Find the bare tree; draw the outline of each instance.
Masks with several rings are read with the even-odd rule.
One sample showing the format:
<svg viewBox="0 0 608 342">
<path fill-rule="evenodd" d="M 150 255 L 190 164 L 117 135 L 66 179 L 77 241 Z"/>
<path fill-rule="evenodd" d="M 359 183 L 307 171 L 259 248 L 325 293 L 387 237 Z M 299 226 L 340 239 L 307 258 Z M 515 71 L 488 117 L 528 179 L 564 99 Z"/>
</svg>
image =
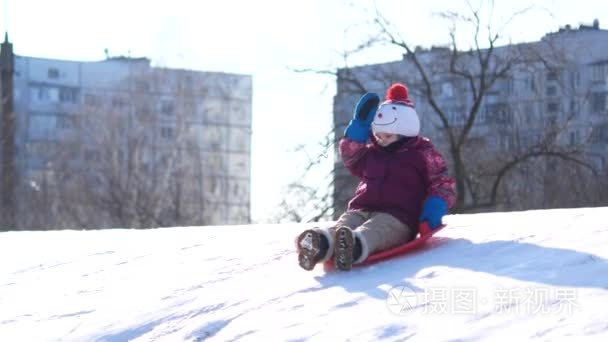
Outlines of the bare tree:
<svg viewBox="0 0 608 342">
<path fill-rule="evenodd" d="M 485 207 L 494 208 L 499 204 L 499 189 L 505 175 L 516 166 L 534 158 L 545 157 L 558 158 L 581 165 L 588 166 L 582 158 L 580 145 L 564 147 L 556 143 L 557 133 L 553 127 L 535 133 L 541 137 L 539 143 L 519 151 L 507 148 L 498 149 L 510 152 L 494 159 L 491 163 L 470 157 L 480 147 L 470 143 L 477 142 L 475 130 L 483 119 L 481 115 L 486 114 L 486 120 L 490 120 L 484 136 L 501 137 L 506 126 L 515 120 L 515 113 L 509 112 L 505 103 L 502 109 L 500 103 L 484 112 L 484 102 L 502 82 L 513 82 L 513 75 L 526 68 L 540 64 L 558 64 L 564 62 L 552 59 L 552 52 L 564 47 L 549 45 L 540 51 L 524 46 L 496 46 L 502 33 L 493 31 L 493 27 L 487 27 L 484 33 L 480 9 L 470 8 L 470 14 L 443 13 L 443 17 L 451 22 L 450 34 L 451 44 L 450 49 L 434 54 L 432 59 L 425 60 L 423 54 L 413 48 L 402 38 L 391 31 L 389 23 L 379 14 L 375 22 L 379 30 L 379 39 L 404 50 L 406 60 L 415 66 L 418 76 L 413 82 L 413 88 L 420 90 L 423 98 L 430 106 L 440 121 L 439 127 L 447 139 L 449 155 L 458 190 L 456 211 L 474 210 Z M 463 105 L 464 112 L 461 118 L 454 120 L 450 117 L 450 109 L 446 103 L 441 101 L 437 85 L 447 81 L 451 84 L 458 84 L 469 98 Z M 467 52 L 458 48 L 456 35 L 458 24 L 473 24 L 473 47 Z M 488 164 L 493 166 L 493 171 L 485 173 L 492 178 L 483 183 L 475 173 Z"/>
<path fill-rule="evenodd" d="M 160 70 L 132 76 L 127 89 L 119 88 L 110 94 L 89 92 L 80 111 L 61 118 L 66 129 L 51 150 L 46 151 L 46 171 L 31 181 L 30 198 L 39 202 L 45 209 L 38 218 L 32 215 L 28 224 L 39 224 L 46 217 L 45 227 L 75 227 L 84 228 L 117 227 L 142 228 L 243 222 L 249 219 L 248 198 L 234 200 L 236 211 L 226 206 L 232 194 L 241 195 L 249 188 L 242 189 L 249 181 L 230 178 L 227 171 L 229 158 L 234 164 L 233 171 L 247 172 L 249 164 L 240 162 L 239 155 L 248 156 L 247 143 L 240 151 L 238 145 L 247 139 L 247 134 L 234 136 L 242 127 L 230 128 L 223 122 L 215 123 L 213 117 L 220 119 L 229 117 L 228 111 L 238 112 L 240 99 L 227 99 L 220 96 L 231 96 L 229 82 L 222 83 L 217 79 L 204 81 L 192 79 L 198 75 Z M 202 92 L 206 96 L 205 106 L 196 103 L 197 95 Z M 229 148 L 237 151 L 228 156 Z M 230 131 L 234 135 L 227 142 Z M 50 216 L 54 222 L 48 222 Z"/>
<path fill-rule="evenodd" d="M 191 174 L 188 170 L 200 170 L 189 165 L 200 161 L 200 154 L 190 153 L 185 137 L 184 128 L 180 126 L 159 126 L 156 112 L 142 112 L 131 117 L 119 111 L 104 110 L 99 113 L 89 112 L 81 117 L 78 123 L 80 132 L 87 132 L 59 143 L 59 149 L 52 160 L 58 201 L 57 216 L 67 221 L 59 224 L 63 226 L 70 222 L 79 227 L 119 227 L 142 228 L 196 223 L 197 212 L 186 209 L 193 203 L 183 203 L 183 193 L 198 174 Z"/>
<path fill-rule="evenodd" d="M 334 209 L 333 190 L 335 186 L 335 179 L 331 170 L 332 155 L 334 144 L 333 130 L 325 135 L 324 139 L 313 147 L 301 145 L 294 148 L 294 155 L 305 156 L 300 176 L 288 185 L 283 194 L 283 199 L 272 221 L 279 222 L 317 222 L 332 219 Z"/>
<path fill-rule="evenodd" d="M 378 11 L 373 22 L 378 31 L 353 51 L 370 49 L 379 45 L 399 48 L 403 53 L 403 60 L 394 62 L 360 67 L 344 67 L 337 70 L 318 70 L 313 72 L 333 75 L 337 78 L 338 90 L 334 112 L 336 120 L 335 132 L 336 140 L 341 137 L 357 98 L 367 91 L 382 92 L 393 82 L 404 82 L 408 85 L 423 115 L 436 114 L 422 121 L 427 130 L 437 133 L 432 135 L 450 163 L 450 170 L 457 182 L 458 196 L 455 210 L 459 212 L 553 206 L 560 202 L 558 197 L 573 187 L 581 188 L 581 184 L 549 181 L 557 173 L 579 176 L 582 183 L 599 184 L 597 170 L 589 160 L 586 148 L 592 130 L 572 130 L 591 92 L 576 80 L 576 56 L 569 52 L 581 49 L 570 46 L 556 36 L 550 36 L 536 44 L 500 45 L 502 32 L 513 19 L 526 11 L 517 12 L 497 31 L 490 25 L 484 26 L 482 9 L 469 6 L 469 13 L 440 13 L 441 17 L 448 21 L 450 46 L 427 49 L 411 46 Z M 336 191 L 354 189 L 355 182 L 338 164 L 335 171 Z M 472 29 L 471 46 L 467 49 L 460 49 L 457 37 L 460 28 L 467 25 Z M 343 209 L 349 196 L 341 196 L 336 192 L 336 210 Z M 583 194 L 576 200 L 562 201 L 563 204 L 585 203 Z"/>
</svg>

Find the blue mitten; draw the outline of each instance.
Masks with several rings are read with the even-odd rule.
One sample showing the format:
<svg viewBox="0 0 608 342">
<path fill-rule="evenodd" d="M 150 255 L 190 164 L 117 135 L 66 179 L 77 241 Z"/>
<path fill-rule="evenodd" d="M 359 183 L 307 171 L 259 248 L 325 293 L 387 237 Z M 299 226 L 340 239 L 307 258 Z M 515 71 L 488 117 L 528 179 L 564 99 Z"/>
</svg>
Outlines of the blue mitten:
<svg viewBox="0 0 608 342">
<path fill-rule="evenodd" d="M 379 96 L 374 93 L 365 93 L 358 101 L 355 107 L 353 118 L 350 122 L 345 131 L 345 136 L 354 141 L 365 143 L 368 137 L 371 124 L 375 116 L 380 100 Z"/>
<path fill-rule="evenodd" d="M 442 198 L 438 196 L 430 196 L 425 202 L 423 206 L 422 212 L 420 218 L 419 217 L 420 222 L 427 221 L 431 229 L 434 229 L 438 227 L 442 224 L 442 217 L 447 214 L 448 208 L 446 201 Z"/>
</svg>

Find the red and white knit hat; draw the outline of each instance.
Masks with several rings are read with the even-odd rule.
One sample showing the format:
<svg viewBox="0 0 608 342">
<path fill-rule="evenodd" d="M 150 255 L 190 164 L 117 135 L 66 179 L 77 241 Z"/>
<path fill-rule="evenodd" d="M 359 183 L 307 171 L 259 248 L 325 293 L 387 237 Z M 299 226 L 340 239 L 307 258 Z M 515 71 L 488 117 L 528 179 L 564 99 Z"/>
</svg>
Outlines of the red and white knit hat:
<svg viewBox="0 0 608 342">
<path fill-rule="evenodd" d="M 408 137 L 413 137 L 418 135 L 420 130 L 420 121 L 413 103 L 409 97 L 408 88 L 404 85 L 399 83 L 395 83 L 387 90 L 386 99 L 379 107 L 372 123 L 372 128 L 374 132 L 381 133 L 388 133 L 397 134 Z"/>
</svg>

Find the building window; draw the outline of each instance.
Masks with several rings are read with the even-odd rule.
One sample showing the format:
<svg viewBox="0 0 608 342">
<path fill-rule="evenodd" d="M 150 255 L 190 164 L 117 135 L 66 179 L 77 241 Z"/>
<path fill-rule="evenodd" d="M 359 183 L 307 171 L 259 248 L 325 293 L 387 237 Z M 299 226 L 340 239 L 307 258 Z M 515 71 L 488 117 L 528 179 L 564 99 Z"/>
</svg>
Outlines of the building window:
<svg viewBox="0 0 608 342">
<path fill-rule="evenodd" d="M 35 114 L 29 117 L 29 121 L 28 134 L 29 138 L 34 140 L 39 139 L 50 139 L 54 131 L 54 128 L 57 127 L 56 120 L 56 116 L 52 114 Z"/>
<path fill-rule="evenodd" d="M 150 90 L 150 86 L 148 82 L 144 80 L 136 80 L 135 83 L 135 89 L 137 92 L 144 93 L 148 93 Z"/>
<path fill-rule="evenodd" d="M 188 75 L 184 77 L 182 86 L 185 94 L 191 95 L 194 93 L 193 86 L 193 80 L 191 76 L 189 75 Z"/>
<path fill-rule="evenodd" d="M 580 85 L 580 75 L 579 71 L 572 71 L 571 74 L 571 85 L 573 89 L 578 89 Z"/>
<path fill-rule="evenodd" d="M 527 121 L 531 121 L 535 120 L 536 114 L 535 105 L 532 103 L 526 103 L 524 106 L 524 116 Z"/>
<path fill-rule="evenodd" d="M 226 128 L 222 126 L 209 125 L 204 127 L 203 138 L 203 148 L 209 151 L 217 151 L 224 150 L 226 145 L 226 141 L 227 133 Z"/>
<path fill-rule="evenodd" d="M 244 152 L 249 151 L 250 137 L 250 133 L 248 129 L 243 127 L 238 127 L 234 126 L 229 129 L 229 149 L 232 151 Z"/>
<path fill-rule="evenodd" d="M 47 88 L 43 87 L 36 87 L 36 95 L 37 99 L 41 101 L 45 101 L 48 100 L 49 96 L 49 94 Z"/>
<path fill-rule="evenodd" d="M 191 118 L 195 118 L 196 116 L 196 105 L 194 102 L 190 101 L 185 101 L 182 106 L 180 110 L 181 111 L 183 116 L 186 117 Z"/>
<path fill-rule="evenodd" d="M 559 71 L 557 70 L 549 70 L 548 72 L 547 70 L 546 79 L 548 81 L 557 81 L 559 78 Z"/>
<path fill-rule="evenodd" d="M 555 86 L 548 86 L 546 89 L 546 95 L 549 96 L 555 96 L 557 93 L 557 87 Z"/>
<path fill-rule="evenodd" d="M 96 107 L 102 106 L 101 105 L 101 101 L 102 103 L 100 96 L 92 94 L 86 94 L 85 97 L 85 104 L 89 106 Z"/>
<path fill-rule="evenodd" d="M 575 145 L 579 144 L 579 135 L 577 131 L 572 131 L 574 132 L 570 132 L 570 145 Z"/>
<path fill-rule="evenodd" d="M 249 113 L 249 108 L 248 104 L 244 101 L 240 100 L 233 100 L 230 104 L 230 122 L 245 125 L 249 124 L 251 120 L 251 116 Z"/>
<path fill-rule="evenodd" d="M 534 76 L 530 76 L 527 80 L 527 85 L 529 86 L 529 90 L 534 91 L 536 91 L 536 87 L 535 80 Z"/>
<path fill-rule="evenodd" d="M 173 127 L 161 127 L 161 137 L 165 139 L 171 139 L 173 138 L 175 134 L 174 129 Z"/>
<path fill-rule="evenodd" d="M 100 151 L 95 150 L 91 149 L 86 149 L 84 152 L 84 161 L 89 162 L 96 162 L 100 161 Z"/>
<path fill-rule="evenodd" d="M 511 111 L 507 105 L 503 103 L 497 104 L 491 104 L 486 106 L 486 121 L 489 123 L 495 123 L 502 124 L 511 123 L 512 119 Z"/>
<path fill-rule="evenodd" d="M 56 121 L 56 127 L 59 129 L 68 129 L 75 128 L 78 126 L 77 121 L 77 117 L 73 115 L 58 115 Z"/>
<path fill-rule="evenodd" d="M 147 102 L 142 102 L 144 103 L 140 103 L 136 104 L 136 111 L 137 115 L 144 117 L 148 115 L 153 112 L 152 106 Z"/>
<path fill-rule="evenodd" d="M 505 78 L 507 79 L 502 79 L 498 81 L 496 85 L 496 89 L 500 94 L 505 95 L 509 95 L 513 93 L 514 86 L 514 82 L 512 78 Z"/>
<path fill-rule="evenodd" d="M 163 101 L 161 104 L 161 112 L 164 116 L 165 115 L 169 116 L 174 114 L 174 106 L 172 101 Z"/>
<path fill-rule="evenodd" d="M 26 152 L 30 156 L 36 158 L 45 158 L 51 156 L 55 152 L 54 145 L 44 141 L 42 142 L 30 142 L 26 143 Z"/>
<path fill-rule="evenodd" d="M 208 175 L 204 177 L 203 182 L 205 189 L 203 190 L 205 193 L 205 197 L 212 202 L 216 202 L 221 201 L 224 197 L 223 195 L 225 191 L 226 186 L 226 182 L 225 178 L 214 175 Z"/>
<path fill-rule="evenodd" d="M 172 160 L 171 155 L 166 151 L 160 155 L 157 162 L 157 166 L 159 166 L 164 169 L 169 167 L 170 164 Z"/>
<path fill-rule="evenodd" d="M 601 113 L 605 111 L 606 107 L 606 99 L 607 93 L 592 93 L 591 98 L 592 113 Z"/>
<path fill-rule="evenodd" d="M 249 159 L 248 154 L 240 153 L 231 153 L 229 157 L 228 173 L 230 176 L 241 177 L 247 177 L 250 163 Z"/>
<path fill-rule="evenodd" d="M 112 107 L 116 109 L 121 109 L 127 106 L 127 102 L 122 96 L 118 95 L 112 98 Z"/>
<path fill-rule="evenodd" d="M 203 144 L 204 129 L 203 125 L 199 124 L 189 124 L 186 130 L 188 142 L 194 144 L 199 148 L 204 145 Z"/>
<path fill-rule="evenodd" d="M 504 136 L 498 139 L 500 139 L 500 148 L 503 150 L 509 150 L 511 147 L 511 138 L 507 136 Z"/>
<path fill-rule="evenodd" d="M 595 82 L 600 82 L 605 81 L 606 77 L 606 64 L 598 64 L 593 66 L 593 71 L 592 80 Z"/>
<path fill-rule="evenodd" d="M 31 88 L 33 97 L 39 101 L 44 103 L 55 102 L 59 102 L 59 89 L 55 87 L 41 86 L 32 86 Z"/>
<path fill-rule="evenodd" d="M 577 115 L 579 111 L 579 106 L 578 102 L 574 99 L 571 99 L 570 104 L 570 114 L 573 115 Z"/>
<path fill-rule="evenodd" d="M 591 133 L 589 141 L 595 144 L 604 143 L 608 142 L 608 124 L 600 124 L 600 125 L 593 127 Z"/>
<path fill-rule="evenodd" d="M 229 117 L 226 113 L 226 108 L 225 110 L 226 103 L 216 99 L 208 99 L 203 105 L 204 118 L 207 123 L 229 123 Z"/>
<path fill-rule="evenodd" d="M 228 169 L 227 155 L 222 153 L 207 153 L 203 155 L 203 166 L 204 170 L 210 174 L 226 174 Z"/>
<path fill-rule="evenodd" d="M 448 97 L 453 97 L 454 95 L 454 90 L 452 84 L 448 82 L 444 82 L 442 85 L 441 92 L 442 95 Z"/>
<path fill-rule="evenodd" d="M 60 102 L 67 103 L 76 103 L 77 101 L 77 89 L 69 88 L 61 88 L 59 91 L 59 98 Z"/>
<path fill-rule="evenodd" d="M 558 111 L 559 109 L 559 103 L 555 102 L 549 102 L 547 105 L 547 111 L 553 113 Z"/>
<path fill-rule="evenodd" d="M 465 122 L 467 117 L 465 114 L 465 108 L 461 107 L 458 107 L 454 108 L 449 108 L 447 112 L 448 120 L 448 121 L 454 125 L 463 125 Z"/>
<path fill-rule="evenodd" d="M 58 79 L 60 75 L 59 70 L 55 68 L 49 68 L 48 71 L 47 75 L 49 79 Z"/>
</svg>

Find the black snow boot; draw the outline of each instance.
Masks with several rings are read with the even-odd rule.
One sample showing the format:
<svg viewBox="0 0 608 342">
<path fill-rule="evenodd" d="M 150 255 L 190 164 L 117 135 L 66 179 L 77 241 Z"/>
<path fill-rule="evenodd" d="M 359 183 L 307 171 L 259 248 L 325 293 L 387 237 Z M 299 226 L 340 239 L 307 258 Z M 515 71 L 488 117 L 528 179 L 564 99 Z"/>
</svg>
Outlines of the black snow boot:
<svg viewBox="0 0 608 342">
<path fill-rule="evenodd" d="M 339 270 L 346 271 L 351 270 L 354 259 L 354 255 L 353 255 L 355 243 L 355 237 L 352 230 L 347 227 L 341 227 L 336 230 L 335 234 L 334 257 L 335 268 Z"/>
<path fill-rule="evenodd" d="M 297 240 L 298 252 L 298 260 L 300 267 L 308 271 L 312 270 L 319 261 L 325 258 L 329 250 L 329 242 L 325 235 L 313 229 L 309 229 L 301 233 Z"/>
<path fill-rule="evenodd" d="M 362 243 L 359 238 L 349 227 L 341 227 L 336 230 L 336 241 L 334 247 L 334 258 L 335 268 L 345 271 L 349 271 L 352 267 L 352 264 L 360 258 L 363 250 Z"/>
</svg>

